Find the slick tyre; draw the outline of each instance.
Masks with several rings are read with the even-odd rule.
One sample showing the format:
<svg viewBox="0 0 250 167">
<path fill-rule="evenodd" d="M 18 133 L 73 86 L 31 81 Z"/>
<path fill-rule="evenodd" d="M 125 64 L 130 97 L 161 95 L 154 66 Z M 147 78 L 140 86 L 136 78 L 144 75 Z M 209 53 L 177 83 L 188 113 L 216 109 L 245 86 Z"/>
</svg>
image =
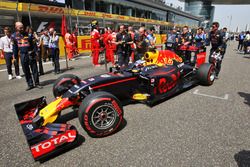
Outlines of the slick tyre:
<svg viewBox="0 0 250 167">
<path fill-rule="evenodd" d="M 78 84 L 81 82 L 80 78 L 79 78 L 76 76 L 72 74 L 65 74 L 61 76 L 54 82 L 53 89 L 53 93 L 54 97 L 58 97 L 61 96 L 70 89 L 73 85 Z"/>
<path fill-rule="evenodd" d="M 206 64 L 202 64 L 198 70 L 197 77 L 200 83 L 200 84 L 208 86 L 212 85 L 215 79 L 215 68 L 213 64 L 205 63 Z"/>
<path fill-rule="evenodd" d="M 91 137 L 103 137 L 111 134 L 115 132 L 120 125 L 123 119 L 123 110 L 122 106 L 120 102 L 116 97 L 109 93 L 105 92 L 97 92 L 89 95 L 84 99 L 80 106 L 78 114 L 79 119 L 80 123 L 82 126 Z"/>
</svg>

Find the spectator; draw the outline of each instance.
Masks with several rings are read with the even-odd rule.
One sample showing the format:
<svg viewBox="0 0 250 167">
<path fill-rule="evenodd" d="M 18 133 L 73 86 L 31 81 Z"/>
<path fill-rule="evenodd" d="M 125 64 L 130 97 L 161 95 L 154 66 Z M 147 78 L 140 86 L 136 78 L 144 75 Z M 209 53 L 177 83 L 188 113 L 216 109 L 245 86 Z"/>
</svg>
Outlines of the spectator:
<svg viewBox="0 0 250 167">
<path fill-rule="evenodd" d="M 50 28 L 49 31 L 49 38 L 50 36 L 49 42 L 49 46 L 52 59 L 52 60 L 54 64 L 54 72 L 55 74 L 59 74 L 60 72 L 59 54 L 59 37 L 60 36 L 56 35 L 56 30 L 55 32 L 54 28 Z"/>
<path fill-rule="evenodd" d="M 194 38 L 196 46 L 199 47 L 204 46 L 205 40 L 206 40 L 206 36 L 204 32 L 204 29 L 201 27 L 200 26 L 197 30 L 197 33 Z"/>
<path fill-rule="evenodd" d="M 22 68 L 25 75 L 26 81 L 28 86 L 26 90 L 27 91 L 34 88 L 34 84 L 35 82 L 35 87 L 40 88 L 38 89 L 43 88 L 40 86 L 39 79 L 38 71 L 37 67 L 35 49 L 35 39 L 33 35 L 33 33 L 28 33 L 24 31 L 24 27 L 22 23 L 20 22 L 16 22 L 15 24 L 16 32 L 12 34 L 14 56 L 17 57 L 18 53 L 19 52 L 20 52 Z M 33 76 L 33 80 L 30 71 L 31 69 Z M 31 32 L 31 30 L 28 31 Z"/>
<path fill-rule="evenodd" d="M 151 26 L 148 32 L 147 38 L 149 41 L 149 47 L 150 47 L 154 48 L 155 46 L 156 41 L 156 37 L 154 35 L 155 29 L 152 25 L 152 28 Z"/>
<path fill-rule="evenodd" d="M 228 34 L 227 29 L 225 26 L 222 30 L 221 35 L 222 33 L 223 39 L 223 43 L 222 48 L 224 49 L 223 54 L 224 55 L 226 51 L 227 47 L 227 43 L 230 38 L 229 37 L 229 32 Z"/>
<path fill-rule="evenodd" d="M 177 39 L 177 44 L 180 44 L 181 42 L 181 34 L 182 36 L 180 28 L 178 28 L 176 29 Z"/>
<path fill-rule="evenodd" d="M 224 43 L 226 43 L 229 39 L 230 41 L 230 35 L 227 31 L 227 28 L 225 26 L 222 31 L 224 32 L 222 32 L 224 35 L 223 40 L 224 38 Z"/>
<path fill-rule="evenodd" d="M 239 40 L 238 47 L 238 51 L 242 51 L 243 46 L 243 42 L 245 37 L 245 35 L 243 31 L 239 34 L 238 39 Z"/>
<path fill-rule="evenodd" d="M 128 65 L 131 51 L 131 46 L 129 46 L 133 43 L 132 39 L 128 33 L 126 32 L 125 27 L 124 25 L 120 25 L 119 30 L 119 32 L 116 37 L 117 49 L 118 61 L 118 65 L 122 67 L 122 66 L 126 66 Z"/>
<path fill-rule="evenodd" d="M 11 32 L 9 27 L 5 27 L 4 30 L 5 37 L 0 38 L 0 51 L 2 55 L 3 53 L 6 63 L 8 75 L 8 79 L 10 80 L 13 79 L 12 68 L 12 62 L 14 59 L 15 72 L 17 80 L 23 78 L 20 76 L 19 69 L 19 60 L 18 55 L 14 56 L 13 52 L 13 48 L 12 43 L 13 43 L 11 37 Z"/>
<path fill-rule="evenodd" d="M 176 47 L 178 39 L 178 38 L 177 34 L 176 29 L 172 28 L 170 29 L 170 33 L 167 34 L 166 47 L 167 50 L 171 50 L 174 51 Z"/>
<path fill-rule="evenodd" d="M 249 50 L 250 44 L 250 32 L 248 31 L 247 30 L 246 35 L 243 42 L 244 44 L 244 54 L 250 53 L 250 48 Z"/>
<path fill-rule="evenodd" d="M 37 49 L 36 52 L 38 60 L 39 68 L 39 75 L 44 75 L 43 65 L 42 60 L 42 55 L 41 42 L 40 38 L 36 32 L 34 32 L 34 36 L 37 42 L 36 43 L 37 48 L 36 46 Z"/>
<path fill-rule="evenodd" d="M 48 44 L 49 46 L 49 41 L 48 30 L 45 29 L 43 32 L 43 34 L 40 38 L 40 42 L 42 46 L 43 49 L 42 52 L 43 61 L 46 62 L 47 57 L 48 58 L 50 62 L 51 57 L 50 59 L 49 54 L 49 49 Z"/>
</svg>

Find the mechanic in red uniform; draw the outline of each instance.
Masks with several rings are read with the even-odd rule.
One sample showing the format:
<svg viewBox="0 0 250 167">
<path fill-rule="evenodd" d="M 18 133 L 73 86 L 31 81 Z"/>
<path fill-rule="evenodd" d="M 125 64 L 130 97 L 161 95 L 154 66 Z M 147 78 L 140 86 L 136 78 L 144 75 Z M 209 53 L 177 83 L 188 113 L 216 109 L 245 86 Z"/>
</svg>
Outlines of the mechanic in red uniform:
<svg viewBox="0 0 250 167">
<path fill-rule="evenodd" d="M 110 33 L 109 30 L 111 28 L 108 27 L 104 29 L 104 33 L 101 35 L 103 43 L 104 46 L 106 50 L 105 49 L 106 54 L 106 58 L 107 62 L 110 62 L 109 56 L 110 58 L 109 53 L 108 41 L 107 40 Z"/>
<path fill-rule="evenodd" d="M 73 37 L 68 31 L 65 35 L 66 50 L 69 61 L 70 60 L 74 59 L 73 58 L 73 45 L 74 45 L 73 41 Z"/>
<path fill-rule="evenodd" d="M 94 66 L 100 66 L 100 64 L 98 62 L 99 55 L 100 49 L 100 45 L 99 41 L 101 37 L 99 31 L 98 32 L 99 27 L 98 26 L 98 22 L 95 20 L 91 22 L 91 24 L 92 30 L 90 36 L 91 34 L 91 44 L 92 58 L 92 62 Z"/>
<path fill-rule="evenodd" d="M 116 34 L 117 36 L 116 32 L 112 32 L 111 28 L 110 31 L 109 29 L 110 33 L 107 38 L 108 45 L 108 49 L 109 53 L 108 52 L 110 63 L 111 61 L 112 65 L 115 65 L 115 59 L 116 43 Z"/>
<path fill-rule="evenodd" d="M 73 55 L 79 55 L 78 45 L 77 36 L 77 31 L 76 31 L 72 33 L 73 43 Z"/>
<path fill-rule="evenodd" d="M 113 57 L 112 53 L 112 49 L 111 44 L 112 38 L 111 33 L 112 35 L 112 31 L 110 27 L 109 26 L 106 30 L 105 34 L 103 39 L 106 50 L 106 58 L 108 62 L 112 62 L 113 64 L 112 55 Z"/>
</svg>

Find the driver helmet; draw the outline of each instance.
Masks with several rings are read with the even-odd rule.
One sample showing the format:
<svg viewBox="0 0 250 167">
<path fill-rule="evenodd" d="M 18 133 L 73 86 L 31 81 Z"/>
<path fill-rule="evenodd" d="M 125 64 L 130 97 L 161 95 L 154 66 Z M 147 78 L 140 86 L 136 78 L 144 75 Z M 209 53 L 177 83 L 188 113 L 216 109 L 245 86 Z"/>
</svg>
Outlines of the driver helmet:
<svg viewBox="0 0 250 167">
<path fill-rule="evenodd" d="M 147 65 L 155 64 L 159 64 L 157 63 L 158 61 L 159 51 L 155 49 L 151 50 L 150 50 L 144 54 L 144 60 L 145 60 Z"/>
</svg>

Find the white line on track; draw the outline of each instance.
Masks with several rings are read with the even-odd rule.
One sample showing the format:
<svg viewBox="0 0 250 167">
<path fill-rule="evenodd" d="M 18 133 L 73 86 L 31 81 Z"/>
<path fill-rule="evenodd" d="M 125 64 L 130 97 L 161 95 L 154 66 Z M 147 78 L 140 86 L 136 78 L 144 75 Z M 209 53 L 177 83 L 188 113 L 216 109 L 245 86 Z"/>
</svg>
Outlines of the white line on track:
<svg viewBox="0 0 250 167">
<path fill-rule="evenodd" d="M 207 97 L 218 99 L 224 100 L 228 100 L 229 99 L 229 95 L 227 94 L 224 95 L 224 97 L 220 97 L 212 95 L 202 94 L 204 93 L 199 93 L 199 91 L 197 88 L 193 93 L 193 94 Z"/>
<path fill-rule="evenodd" d="M 80 57 L 77 57 L 75 61 L 77 61 L 77 59 L 85 59 L 91 57 L 89 56 L 84 56 Z M 51 60 L 50 62 L 46 62 L 42 64 L 45 65 L 52 64 Z M 0 72 L 6 72 L 7 71 L 6 67 L 5 69 L 0 70 Z M 64 59 L 62 60 L 58 61 L 60 62 L 64 62 L 67 60 Z M 19 67 L 21 65 L 19 62 Z M 22 67 L 19 68 L 22 69 Z M 14 68 L 11 69 L 14 70 Z"/>
</svg>

